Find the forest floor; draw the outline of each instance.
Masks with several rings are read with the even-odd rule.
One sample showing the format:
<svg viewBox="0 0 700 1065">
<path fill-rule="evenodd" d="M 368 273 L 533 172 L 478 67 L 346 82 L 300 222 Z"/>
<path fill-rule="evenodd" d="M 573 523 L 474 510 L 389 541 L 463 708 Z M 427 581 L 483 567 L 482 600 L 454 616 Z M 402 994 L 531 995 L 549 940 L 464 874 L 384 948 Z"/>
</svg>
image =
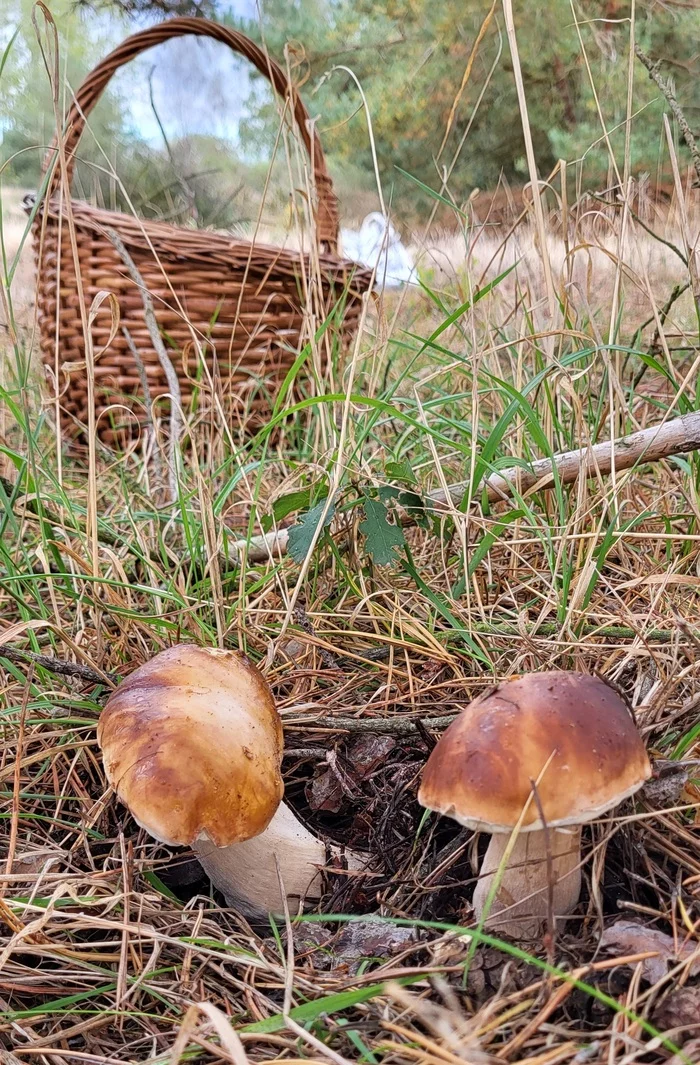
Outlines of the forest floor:
<svg viewBox="0 0 700 1065">
<path fill-rule="evenodd" d="M 310 341 L 316 377 L 295 380 L 285 400 L 286 418 L 248 434 L 210 401 L 189 417 L 174 499 L 168 499 L 167 404 L 158 404 L 154 427 L 121 451 L 62 440 L 34 353 L 33 278 L 28 242 L 12 272 L 25 227 L 16 195 L 4 199 L 5 288 L 14 306 L 13 326 L 3 309 L 0 433 L 0 644 L 2 686 L 0 987 L 0 1058 L 4 1065 L 200 1061 L 412 1065 L 700 1062 L 700 454 L 687 455 L 485 506 L 476 485 L 485 472 L 649 427 L 698 407 L 698 319 L 692 295 L 700 193 L 691 191 L 645 216 L 596 201 L 550 218 L 543 248 L 530 213 L 515 226 L 456 214 L 453 231 L 414 237 L 423 287 L 388 294 L 369 307 L 358 346 L 344 359 L 329 356 L 327 333 Z M 285 721 L 285 797 L 317 834 L 369 853 L 369 876 L 331 876 L 313 920 L 252 924 L 213 892 L 191 853 L 157 844 L 135 824 L 106 783 L 94 726 L 114 681 L 177 640 L 242 649 L 263 668 Z M 553 941 L 520 948 L 475 930 L 470 900 L 486 839 L 419 808 L 416 795 L 422 766 L 447 717 L 504 676 L 544 668 L 596 670 L 626 693 L 654 762 L 656 775 L 637 797 L 584 829 L 582 901 Z M 305 563 L 288 555 L 254 562 L 232 551 L 235 540 L 291 524 L 329 492 L 336 491 L 336 515 Z M 465 479 L 473 484 L 463 507 L 418 516 L 384 566 L 363 500 L 385 503 L 392 522 L 406 517 L 398 492 L 420 496 Z M 63 676 L 22 651 L 88 667 L 82 675 Z M 553 303 L 548 302 L 545 261 L 551 268 Z"/>
</svg>

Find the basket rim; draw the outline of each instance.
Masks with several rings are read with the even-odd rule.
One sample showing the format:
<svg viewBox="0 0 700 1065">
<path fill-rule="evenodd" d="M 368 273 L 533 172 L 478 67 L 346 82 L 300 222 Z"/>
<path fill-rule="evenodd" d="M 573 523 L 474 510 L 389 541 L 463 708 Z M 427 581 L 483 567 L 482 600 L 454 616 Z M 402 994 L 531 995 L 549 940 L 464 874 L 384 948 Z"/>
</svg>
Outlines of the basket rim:
<svg viewBox="0 0 700 1065">
<path fill-rule="evenodd" d="M 171 259 L 200 261 L 206 263 L 218 262 L 228 267 L 235 265 L 254 273 L 268 273 L 272 269 L 297 275 L 301 266 L 308 267 L 312 258 L 310 252 L 231 235 L 215 230 L 191 229 L 155 220 L 143 219 L 121 212 L 95 206 L 83 200 L 71 199 L 70 206 L 75 225 L 80 229 L 98 234 L 110 243 L 105 231 L 109 228 L 116 230 L 126 245 L 148 251 L 154 248 L 159 254 Z M 369 288 L 373 272 L 361 264 L 331 252 L 317 250 L 313 254 L 317 257 L 324 273 L 338 279 L 352 276 L 353 288 Z M 55 198 L 41 204 L 34 220 L 34 227 L 41 226 L 41 216 L 45 214 L 53 221 L 60 223 L 67 213 L 62 202 Z M 30 214 L 37 202 L 37 193 L 29 193 L 23 200 L 24 210 Z"/>
</svg>

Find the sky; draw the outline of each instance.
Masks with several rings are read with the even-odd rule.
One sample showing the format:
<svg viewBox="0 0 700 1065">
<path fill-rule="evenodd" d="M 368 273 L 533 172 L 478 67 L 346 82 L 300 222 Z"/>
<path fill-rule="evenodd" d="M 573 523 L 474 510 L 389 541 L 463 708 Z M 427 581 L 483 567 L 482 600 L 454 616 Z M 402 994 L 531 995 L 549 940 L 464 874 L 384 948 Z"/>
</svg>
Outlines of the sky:
<svg viewBox="0 0 700 1065">
<path fill-rule="evenodd" d="M 257 97 L 268 91 L 262 79 L 252 79 L 250 63 L 219 42 L 191 35 L 169 41 L 145 53 L 118 71 L 111 80 L 110 88 L 119 94 L 134 131 L 157 148 L 163 148 L 163 139 L 158 122 L 159 118 L 170 142 L 192 134 L 209 135 L 238 146 L 240 125 L 253 85 Z M 102 7 L 95 9 L 83 8 L 78 18 L 71 18 L 67 24 L 58 20 L 62 56 L 69 51 L 75 34 L 86 33 L 97 44 L 91 45 L 95 63 L 129 34 L 163 21 L 158 12 L 127 19 Z M 12 42 L 11 58 L 16 67 L 31 61 L 37 68 L 30 73 L 26 91 L 31 92 L 38 79 L 45 79 L 45 70 L 35 51 L 28 47 L 25 35 L 35 35 L 28 13 L 32 0 L 0 0 L 0 65 L 4 47 Z M 238 20 L 255 22 L 259 16 L 258 0 L 218 0 L 218 11 L 229 13 Z M 4 129 L 11 123 L 10 116 L 0 113 L 0 145 Z M 52 115 L 47 112 L 47 128 L 52 125 Z M 153 88 L 153 104 L 150 97 L 149 78 Z"/>
<path fill-rule="evenodd" d="M 114 84 L 125 98 L 135 126 L 144 137 L 155 144 L 163 144 L 149 96 L 148 77 L 152 71 L 153 96 L 156 110 L 169 138 L 196 132 L 236 141 L 239 121 L 245 110 L 245 101 L 250 91 L 249 64 L 218 42 L 192 36 L 173 40 L 145 54 L 114 78 Z M 236 17 L 256 18 L 256 0 L 229 0 L 226 6 Z M 133 25 L 134 30 L 145 27 L 155 20 L 142 19 Z"/>
</svg>

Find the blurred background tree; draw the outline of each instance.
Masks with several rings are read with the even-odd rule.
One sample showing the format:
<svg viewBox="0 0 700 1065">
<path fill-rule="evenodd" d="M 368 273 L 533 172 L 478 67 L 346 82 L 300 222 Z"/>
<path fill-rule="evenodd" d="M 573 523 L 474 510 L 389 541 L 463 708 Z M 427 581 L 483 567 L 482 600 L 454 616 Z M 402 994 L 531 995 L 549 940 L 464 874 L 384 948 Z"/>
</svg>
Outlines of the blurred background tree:
<svg viewBox="0 0 700 1065">
<path fill-rule="evenodd" d="M 493 188 L 501 174 L 510 182 L 528 180 L 510 52 L 504 34 L 500 1 L 477 55 L 468 84 L 460 97 L 449 137 L 440 155 L 444 133 L 476 38 L 490 8 L 489 0 L 389 0 L 380 6 L 371 0 L 297 0 L 266 0 L 263 29 L 267 46 L 278 55 L 291 40 L 291 53 L 321 116 L 325 144 L 335 158 L 372 169 L 365 119 L 355 81 L 342 67 L 350 68 L 361 83 L 369 105 L 383 180 L 395 181 L 397 166 L 435 187 L 471 122 L 471 127 L 453 173 L 451 189 L 458 198 L 466 198 L 474 187 Z M 541 173 L 546 174 L 560 158 L 586 161 L 584 183 L 606 182 L 609 162 L 586 63 L 587 59 L 613 146 L 621 160 L 627 101 L 630 3 L 626 0 L 543 0 L 515 4 L 516 27 L 534 142 Z M 676 79 L 678 96 L 692 125 L 700 111 L 700 67 L 697 44 L 700 27 L 700 10 L 693 4 L 660 4 L 652 0 L 636 5 L 636 39 L 651 57 L 661 60 Z M 663 102 L 641 66 L 636 64 L 631 154 L 634 170 L 657 172 Z M 265 128 L 264 115 L 258 114 L 259 123 L 248 122 L 249 132 L 261 135 Z"/>
<path fill-rule="evenodd" d="M 0 79 L 0 132 L 2 139 L 3 180 L 14 179 L 20 184 L 34 185 L 38 183 L 42 161 L 55 131 L 55 115 L 52 90 L 38 37 L 32 21 L 33 0 L 0 0 L 0 55 L 4 54 Z M 78 12 L 70 0 L 55 0 L 49 5 L 60 32 L 60 85 L 56 87 L 61 112 L 70 100 L 70 89 L 76 87 L 92 67 L 96 58 L 113 47 L 128 30 L 128 21 L 87 11 Z M 94 136 L 86 138 L 82 149 L 85 157 L 103 163 L 97 144 L 126 147 L 132 139 L 124 102 L 116 93 L 108 91 L 92 128 Z M 37 12 L 37 24 L 44 32 L 45 24 L 42 14 Z"/>
<path fill-rule="evenodd" d="M 214 110 L 226 114 L 227 100 L 216 97 L 216 76 L 207 83 L 208 51 L 173 41 L 126 66 L 114 76 L 93 112 L 80 143 L 73 184 L 75 194 L 113 208 L 134 207 L 140 215 L 199 225 L 229 227 L 255 216 L 256 192 L 263 186 L 265 167 L 256 157 L 240 160 L 232 139 L 207 133 L 205 118 Z M 42 165 L 55 131 L 55 111 L 52 88 L 37 31 L 46 39 L 46 26 L 40 11 L 32 20 L 33 0 L 0 0 L 0 162 L 2 183 L 33 190 L 41 184 Z M 66 114 L 75 89 L 97 62 L 127 35 L 171 13 L 165 8 L 143 13 L 111 4 L 97 9 L 68 0 L 53 0 L 50 7 L 60 38 L 59 114 Z M 163 71 L 158 86 L 149 84 L 156 67 Z M 158 107 L 163 106 L 169 133 L 161 122 Z M 196 109 L 197 84 L 206 86 Z M 182 112 L 192 112 L 193 122 L 181 121 Z M 242 81 L 246 95 L 252 90 L 247 76 Z M 219 45 L 219 57 L 228 52 Z M 221 79 L 227 74 L 221 63 Z"/>
<path fill-rule="evenodd" d="M 518 185 L 527 180 L 520 118 L 499 0 L 477 51 L 468 82 L 458 93 L 479 32 L 490 10 L 491 0 L 388 0 L 266 0 L 261 23 L 250 0 L 239 0 L 235 9 L 207 0 L 96 0 L 76 6 L 72 0 L 56 0 L 51 6 L 61 33 L 65 84 L 74 87 L 96 60 L 127 33 L 173 14 L 213 15 L 264 41 L 272 54 L 286 62 L 318 122 L 334 173 L 358 211 L 372 206 L 374 179 L 366 115 L 355 78 L 360 82 L 370 111 L 385 195 L 404 213 L 432 206 L 418 186 L 400 175 L 398 167 L 435 189 L 462 143 L 450 182 L 450 193 L 461 203 L 477 188 L 492 189 L 501 178 Z M 131 87 L 144 79 L 144 65 L 111 88 L 92 120 L 94 136 L 84 138 L 80 157 L 105 167 L 98 143 L 118 166 L 121 181 L 141 211 L 202 225 L 233 226 L 255 217 L 255 193 L 275 139 L 279 118 L 270 93 L 257 76 L 239 74 L 208 110 L 229 113 L 232 96 L 243 101 L 226 130 L 213 133 L 198 126 L 196 105 L 191 106 L 192 129 L 168 126 L 167 141 L 146 127 L 134 110 Z M 515 3 L 519 46 L 537 159 L 544 176 L 560 158 L 579 165 L 579 184 L 585 187 L 608 185 L 612 177 L 598 112 L 600 106 L 618 158 L 622 158 L 627 100 L 630 1 L 621 0 L 540 0 Z M 0 77 L 0 123 L 5 179 L 36 186 L 42 154 L 54 128 L 51 95 L 31 23 L 31 0 L 0 0 L 4 44 L 15 26 L 21 27 Z M 700 113 L 698 38 L 700 14 L 690 0 L 637 0 L 635 39 L 676 80 L 678 97 L 692 126 Z M 664 102 L 640 65 L 636 64 L 631 153 L 633 172 L 665 177 L 660 132 Z M 177 52 L 169 90 L 161 94 L 166 109 L 179 77 L 194 100 L 198 68 L 223 85 L 231 81 L 232 62 L 227 52 L 199 52 Z M 81 169 L 82 193 L 120 204 L 124 197 L 114 181 L 94 167 Z M 187 71 L 176 69 L 187 58 Z"/>
</svg>

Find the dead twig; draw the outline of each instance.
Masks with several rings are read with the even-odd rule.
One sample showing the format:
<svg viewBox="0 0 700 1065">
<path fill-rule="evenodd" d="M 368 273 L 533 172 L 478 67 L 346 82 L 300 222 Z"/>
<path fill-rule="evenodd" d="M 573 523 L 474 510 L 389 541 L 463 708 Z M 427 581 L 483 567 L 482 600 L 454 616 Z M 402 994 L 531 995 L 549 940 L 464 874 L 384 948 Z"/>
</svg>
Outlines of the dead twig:
<svg viewBox="0 0 700 1065">
<path fill-rule="evenodd" d="M 108 673 L 101 674 L 87 666 L 70 662 L 66 662 L 51 656 L 42 655 L 26 650 L 19 650 L 2 646 L 0 650 L 0 657 L 22 664 L 30 663 L 34 666 L 39 666 L 57 675 L 85 680 L 90 683 L 103 685 L 106 677 L 116 684 L 118 679 L 116 675 Z"/>
<path fill-rule="evenodd" d="M 441 730 L 446 728 L 459 715 L 455 713 L 437 717 L 420 719 L 407 717 L 393 717 L 369 719 L 346 717 L 340 717 L 330 714 L 326 716 L 301 716 L 297 718 L 283 717 L 284 729 L 305 729 L 311 727 L 331 728 L 335 731 L 354 733 L 384 733 L 398 735 L 422 734 L 425 729 Z"/>
<path fill-rule="evenodd" d="M 698 183 L 700 183 L 700 151 L 692 131 L 677 100 L 671 79 L 665 79 L 660 72 L 660 61 L 655 62 L 635 43 L 634 48 L 636 56 L 648 71 L 650 79 L 653 80 L 667 101 L 682 133 L 692 159 L 697 176 Z"/>
</svg>

